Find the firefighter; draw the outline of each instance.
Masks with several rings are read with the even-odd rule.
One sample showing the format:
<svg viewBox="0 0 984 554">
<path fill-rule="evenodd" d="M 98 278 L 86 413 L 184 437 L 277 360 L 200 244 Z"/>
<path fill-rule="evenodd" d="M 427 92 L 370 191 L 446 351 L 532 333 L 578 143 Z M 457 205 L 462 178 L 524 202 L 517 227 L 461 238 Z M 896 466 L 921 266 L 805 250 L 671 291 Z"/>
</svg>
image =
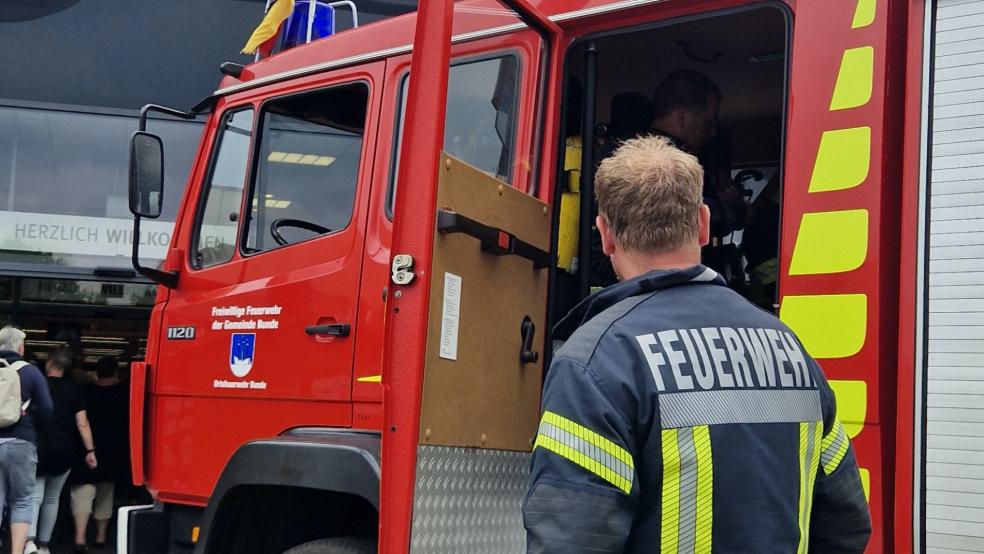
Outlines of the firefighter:
<svg viewBox="0 0 984 554">
<path fill-rule="evenodd" d="M 701 197 L 703 172 L 696 158 L 672 146 L 666 138 L 654 136 L 629 140 L 599 167 L 595 183 L 603 247 L 622 281 L 587 298 L 560 325 L 578 328 L 557 352 L 546 380 L 524 514 L 529 553 L 778 552 L 862 553 L 871 533 L 870 517 L 852 446 L 836 413 L 834 396 L 821 370 L 789 327 L 729 289 L 714 271 L 700 265 L 700 248 L 709 238 L 709 212 Z"/>
<path fill-rule="evenodd" d="M 669 138 L 675 146 L 698 156 L 704 169 L 703 197 L 711 213 L 709 245 L 702 252 L 703 263 L 719 272 L 726 273 L 729 280 L 742 271 L 733 269 L 740 256 L 733 244 L 726 244 L 725 239 L 732 233 L 744 227 L 747 210 L 741 187 L 731 179 L 731 135 L 726 127 L 721 127 L 718 120 L 722 101 L 722 93 L 716 84 L 704 74 L 695 70 L 679 70 L 671 73 L 661 80 L 654 93 L 655 113 L 653 133 Z"/>
</svg>

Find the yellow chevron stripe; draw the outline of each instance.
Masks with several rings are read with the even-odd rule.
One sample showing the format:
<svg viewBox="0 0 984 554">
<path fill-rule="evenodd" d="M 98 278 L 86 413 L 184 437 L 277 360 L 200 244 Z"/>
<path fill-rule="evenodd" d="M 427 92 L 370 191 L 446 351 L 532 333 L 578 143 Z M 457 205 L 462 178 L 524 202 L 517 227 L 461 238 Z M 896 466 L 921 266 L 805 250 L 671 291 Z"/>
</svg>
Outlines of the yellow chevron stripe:
<svg viewBox="0 0 984 554">
<path fill-rule="evenodd" d="M 852 356 L 860 351 L 865 342 L 867 318 L 867 296 L 863 294 L 845 294 L 841 295 L 817 295 L 787 296 L 783 297 L 780 309 L 780 318 L 791 327 L 813 358 L 843 358 Z"/>
<path fill-rule="evenodd" d="M 873 23 L 876 15 L 876 9 L 877 5 L 876 0 L 858 0 L 856 9 L 852 23 L 852 29 L 862 28 L 868 26 Z"/>
<path fill-rule="evenodd" d="M 808 191 L 812 193 L 849 189 L 857 186 L 864 182 L 869 173 L 871 153 L 871 127 L 858 127 L 825 131 L 822 135 Z"/>
<path fill-rule="evenodd" d="M 829 108 L 831 111 L 849 109 L 862 106 L 868 103 L 872 95 L 873 83 L 874 49 L 869 45 L 856 48 L 848 49 L 844 51 L 835 87 Z"/>
<path fill-rule="evenodd" d="M 807 213 L 803 214 L 794 248 L 789 270 L 789 275 L 827 274 L 851 271 L 861 266 L 866 259 L 868 248 L 868 211 L 864 209 Z"/>
</svg>

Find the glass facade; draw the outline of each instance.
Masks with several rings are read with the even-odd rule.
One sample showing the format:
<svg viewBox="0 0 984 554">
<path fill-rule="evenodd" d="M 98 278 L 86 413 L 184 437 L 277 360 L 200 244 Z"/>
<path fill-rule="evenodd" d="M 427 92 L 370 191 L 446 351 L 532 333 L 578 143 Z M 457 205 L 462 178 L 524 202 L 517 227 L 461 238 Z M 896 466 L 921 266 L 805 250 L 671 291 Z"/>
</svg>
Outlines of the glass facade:
<svg viewBox="0 0 984 554">
<path fill-rule="evenodd" d="M 129 151 L 127 138 L 137 127 L 136 117 L 52 110 L 0 107 L 0 262 L 41 264 L 66 268 L 129 267 L 132 238 L 132 221 L 127 202 Z M 163 137 L 165 145 L 165 179 L 164 212 L 159 220 L 147 222 L 142 241 L 141 255 L 149 261 L 163 259 L 173 223 L 203 126 L 201 122 L 151 120 L 147 129 Z"/>
<path fill-rule="evenodd" d="M 0 80 L 0 274 L 14 275 L 32 273 L 100 276 L 100 270 L 131 268 L 132 220 L 127 205 L 129 136 L 137 129 L 139 109 L 149 102 L 187 110 L 214 90 L 221 77 L 217 69 L 224 60 L 247 64 L 251 59 L 238 52 L 262 17 L 265 0 L 171 0 L 167 2 L 126 2 L 121 0 L 45 1 L 0 6 L 0 51 L 4 51 L 3 76 Z M 140 252 L 146 265 L 159 265 L 169 243 L 174 220 L 203 127 L 202 121 L 151 120 L 147 129 L 163 137 L 166 179 L 163 217 L 143 222 Z M 357 1 L 362 24 L 415 9 L 411 0 Z"/>
</svg>

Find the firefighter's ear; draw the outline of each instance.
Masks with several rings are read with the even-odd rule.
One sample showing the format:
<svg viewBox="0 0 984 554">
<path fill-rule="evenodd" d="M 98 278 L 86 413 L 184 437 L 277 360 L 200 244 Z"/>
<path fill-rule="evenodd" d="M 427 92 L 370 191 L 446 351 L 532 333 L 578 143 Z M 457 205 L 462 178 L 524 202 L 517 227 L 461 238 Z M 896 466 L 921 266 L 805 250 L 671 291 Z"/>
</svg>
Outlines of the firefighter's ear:
<svg viewBox="0 0 984 554">
<path fill-rule="evenodd" d="M 710 208 L 705 204 L 701 204 L 698 213 L 698 240 L 701 247 L 705 246 L 709 243 L 710 235 Z"/>
<path fill-rule="evenodd" d="M 600 235 L 603 253 L 608 256 L 611 257 L 616 250 L 617 246 L 614 236 L 603 216 L 597 215 L 595 223 Z"/>
</svg>

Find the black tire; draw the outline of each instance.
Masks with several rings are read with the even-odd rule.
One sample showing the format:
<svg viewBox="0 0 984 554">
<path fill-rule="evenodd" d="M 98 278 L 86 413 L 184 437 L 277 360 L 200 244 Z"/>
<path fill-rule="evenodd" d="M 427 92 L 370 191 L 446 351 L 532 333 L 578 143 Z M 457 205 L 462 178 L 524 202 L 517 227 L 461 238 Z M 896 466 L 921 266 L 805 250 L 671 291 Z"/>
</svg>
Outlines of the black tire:
<svg viewBox="0 0 984 554">
<path fill-rule="evenodd" d="M 336 537 L 332 538 L 321 539 L 301 544 L 286 551 L 282 554 L 375 554 L 377 551 L 376 539 L 371 539 L 351 537 Z"/>
</svg>

